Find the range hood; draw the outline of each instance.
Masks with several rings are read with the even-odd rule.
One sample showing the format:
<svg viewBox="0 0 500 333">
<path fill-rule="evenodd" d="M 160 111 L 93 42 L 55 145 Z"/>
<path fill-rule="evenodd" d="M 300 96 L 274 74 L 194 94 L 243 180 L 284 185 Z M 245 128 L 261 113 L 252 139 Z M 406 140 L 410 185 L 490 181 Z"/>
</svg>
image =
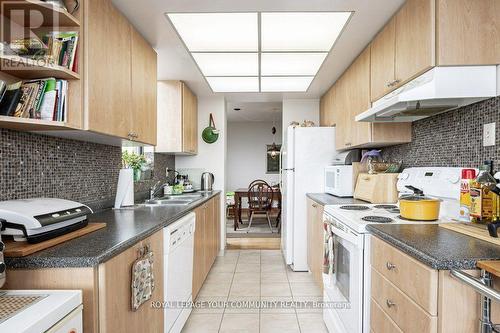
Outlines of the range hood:
<svg viewBox="0 0 500 333">
<path fill-rule="evenodd" d="M 356 122 L 412 122 L 463 106 L 478 102 L 482 100 L 500 95 L 499 88 L 500 66 L 458 66 L 456 67 L 435 67 L 418 77 L 373 103 L 371 108 L 355 117 Z"/>
</svg>

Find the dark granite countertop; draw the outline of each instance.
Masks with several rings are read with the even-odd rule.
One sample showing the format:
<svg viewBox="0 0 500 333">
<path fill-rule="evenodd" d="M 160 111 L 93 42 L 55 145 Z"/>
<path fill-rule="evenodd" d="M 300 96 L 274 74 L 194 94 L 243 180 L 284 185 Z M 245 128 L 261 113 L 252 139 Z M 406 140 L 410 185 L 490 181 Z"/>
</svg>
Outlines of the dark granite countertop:
<svg viewBox="0 0 500 333">
<path fill-rule="evenodd" d="M 203 198 L 186 206 L 137 206 L 116 210 L 105 210 L 90 216 L 89 222 L 103 222 L 108 225 L 104 228 L 99 230 L 25 257 L 4 259 L 9 268 L 30 269 L 56 267 L 92 267 L 104 262 L 138 242 L 146 238 L 177 220 L 221 192 L 215 191 L 209 194 L 205 194 Z"/>
<path fill-rule="evenodd" d="M 345 204 L 366 204 L 367 202 L 360 200 L 352 198 L 342 198 L 338 197 L 325 193 L 306 193 L 307 197 L 311 199 L 324 206 L 326 205 Z"/>
<path fill-rule="evenodd" d="M 500 260 L 500 247 L 488 242 L 484 241 L 434 225 L 426 224 L 377 225 L 373 224 L 366 227 L 371 233 L 430 267 L 439 270 L 464 269 L 475 269 L 477 260 Z"/>
</svg>

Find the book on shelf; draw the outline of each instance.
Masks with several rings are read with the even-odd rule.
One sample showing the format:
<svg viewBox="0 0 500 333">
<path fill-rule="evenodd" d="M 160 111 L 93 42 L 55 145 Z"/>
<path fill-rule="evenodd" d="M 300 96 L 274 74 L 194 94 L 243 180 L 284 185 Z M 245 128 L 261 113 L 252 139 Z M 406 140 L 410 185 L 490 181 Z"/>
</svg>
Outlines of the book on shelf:
<svg viewBox="0 0 500 333">
<path fill-rule="evenodd" d="M 54 31 L 44 35 L 41 39 L 37 36 L 15 39 L 10 42 L 9 48 L 14 54 L 31 59 L 45 59 L 49 64 L 61 66 L 71 70 L 75 70 L 75 64 L 77 60 L 77 53 L 79 36 L 78 32 L 74 31 L 64 32 Z"/>
<path fill-rule="evenodd" d="M 66 119 L 68 92 L 68 81 L 50 78 L 22 81 L 6 86 L 5 92 L 0 101 L 0 115 L 34 119 L 51 120 L 64 122 Z M 0 93 L 1 91 L 1 81 L 0 83 Z"/>
</svg>

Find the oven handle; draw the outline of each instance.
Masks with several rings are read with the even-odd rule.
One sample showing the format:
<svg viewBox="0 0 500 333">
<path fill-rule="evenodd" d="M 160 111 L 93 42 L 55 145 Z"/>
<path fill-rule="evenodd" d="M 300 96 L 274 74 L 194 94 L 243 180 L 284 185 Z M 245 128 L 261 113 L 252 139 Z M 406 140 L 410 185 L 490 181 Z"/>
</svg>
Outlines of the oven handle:
<svg viewBox="0 0 500 333">
<path fill-rule="evenodd" d="M 354 234 L 348 233 L 338 228 L 334 225 L 331 223 L 327 221 L 325 221 L 325 223 L 329 223 L 334 236 L 336 236 L 349 242 L 353 244 L 358 248 L 362 247 L 362 238 L 359 237 L 359 234 Z"/>
</svg>

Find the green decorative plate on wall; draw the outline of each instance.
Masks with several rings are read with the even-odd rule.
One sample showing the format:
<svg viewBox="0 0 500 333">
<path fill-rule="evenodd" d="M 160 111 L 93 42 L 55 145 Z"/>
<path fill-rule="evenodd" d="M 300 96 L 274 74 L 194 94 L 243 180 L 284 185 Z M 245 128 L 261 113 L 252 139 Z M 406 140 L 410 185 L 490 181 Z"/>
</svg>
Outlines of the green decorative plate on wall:
<svg viewBox="0 0 500 333">
<path fill-rule="evenodd" d="M 215 124 L 212 113 L 210 113 L 209 122 L 209 126 L 204 129 L 202 133 L 202 138 L 205 142 L 210 144 L 214 143 L 218 140 L 219 134 L 219 130 L 217 130 Z"/>
</svg>

